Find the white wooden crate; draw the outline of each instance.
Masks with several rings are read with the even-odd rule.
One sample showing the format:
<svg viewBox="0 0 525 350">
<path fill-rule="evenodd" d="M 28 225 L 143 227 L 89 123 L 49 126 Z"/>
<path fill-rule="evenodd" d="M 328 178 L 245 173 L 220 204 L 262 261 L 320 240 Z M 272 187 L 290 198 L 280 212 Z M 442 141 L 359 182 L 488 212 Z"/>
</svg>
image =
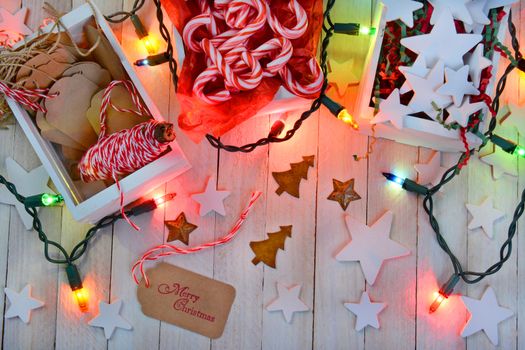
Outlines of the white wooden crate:
<svg viewBox="0 0 525 350">
<path fill-rule="evenodd" d="M 374 83 L 385 31 L 387 9 L 379 0 L 372 26 L 377 28 L 377 33 L 371 40 L 370 49 L 367 56 L 365 68 L 360 84 L 355 113 L 360 126 L 360 132 L 367 135 L 388 139 L 409 145 L 426 147 L 437 150 L 454 152 L 464 150 L 464 146 L 460 138 L 458 130 L 448 130 L 436 121 L 428 120 L 413 116 L 405 116 L 403 129 L 398 129 L 389 123 L 376 124 L 374 132 L 370 121 L 374 116 L 374 108 L 370 106 L 371 96 L 373 96 Z M 493 74 L 486 92 L 492 97 L 494 93 L 499 61 L 501 56 L 498 52 L 494 52 L 493 59 Z M 497 34 L 499 42 L 504 42 L 507 20 L 510 7 L 506 5 L 505 10 L 507 15 L 501 20 L 500 29 Z M 479 144 L 479 138 L 468 133 L 467 137 L 471 145 Z M 489 119 L 484 109 L 485 119 Z M 480 127 L 483 128 L 484 122 Z"/>
<path fill-rule="evenodd" d="M 106 215 L 116 212 L 120 207 L 119 199 L 120 195 L 116 185 L 114 184 L 88 198 L 84 198 L 71 179 L 53 145 L 42 137 L 32 119 L 25 109 L 12 99 L 6 99 L 16 119 L 26 135 L 49 174 L 51 179 L 64 198 L 65 203 L 75 220 L 80 221 L 94 223 Z M 122 179 L 120 183 L 124 196 L 125 205 L 140 198 L 160 185 L 172 179 L 187 170 L 191 167 L 176 141 L 170 144 L 171 150 L 158 159 Z M 69 30 L 75 39 L 80 39 L 84 25 L 95 18 L 98 22 L 103 33 L 111 44 L 127 73 L 153 117 L 157 120 L 165 120 L 147 93 L 126 57 L 118 41 L 103 16 L 94 5 L 84 4 L 60 18 L 62 23 Z M 44 32 L 51 30 L 51 25 L 44 29 Z"/>
</svg>

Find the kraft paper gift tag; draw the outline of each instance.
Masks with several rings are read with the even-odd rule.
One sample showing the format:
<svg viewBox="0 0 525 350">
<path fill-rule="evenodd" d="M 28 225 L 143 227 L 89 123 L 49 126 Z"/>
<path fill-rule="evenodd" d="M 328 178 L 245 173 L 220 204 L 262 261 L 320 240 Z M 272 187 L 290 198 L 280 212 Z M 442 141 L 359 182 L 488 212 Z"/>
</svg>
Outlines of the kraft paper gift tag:
<svg viewBox="0 0 525 350">
<path fill-rule="evenodd" d="M 69 147 L 84 152 L 87 148 L 79 144 L 68 136 L 47 122 L 42 112 L 38 111 L 36 115 L 36 123 L 38 127 L 43 138 L 44 138 L 51 142 Z"/>
<path fill-rule="evenodd" d="M 67 50 L 59 48 L 50 54 L 44 53 L 37 55 L 25 63 L 25 66 L 20 69 L 17 75 L 16 79 L 25 89 L 47 88 L 52 85 L 55 80 L 61 76 L 65 70 L 69 68 L 76 59 Z"/>
<path fill-rule="evenodd" d="M 72 66 L 64 71 L 62 77 L 70 77 L 79 74 L 92 82 L 98 86 L 102 89 L 104 89 L 108 86 L 111 81 L 111 77 L 108 71 L 104 69 L 99 65 L 95 62 L 86 61 L 73 64 Z"/>
<path fill-rule="evenodd" d="M 56 97 L 46 100 L 45 105 L 47 110 L 46 119 L 51 125 L 65 134 L 78 143 L 87 148 L 96 143 L 98 138 L 90 124 L 86 118 L 86 111 L 88 110 L 92 96 L 99 90 L 99 87 L 81 75 L 77 74 L 71 77 L 64 77 L 57 81 L 49 90 L 49 94 L 59 93 Z"/>
<path fill-rule="evenodd" d="M 114 109 L 110 106 L 107 110 L 107 118 L 106 123 L 108 135 L 125 129 L 129 129 L 140 123 L 145 122 L 151 118 L 145 117 L 133 113 L 121 112 Z M 87 119 L 97 134 L 100 134 L 100 112 L 104 90 L 103 90 L 92 96 L 91 105 L 86 114 Z M 126 109 L 137 110 L 128 91 L 123 86 L 115 86 L 111 91 L 111 102 L 117 107 Z"/>
<path fill-rule="evenodd" d="M 146 272 L 150 282 L 150 288 L 146 287 L 143 279 L 137 289 L 137 296 L 142 308 L 142 312 L 147 316 L 164 321 L 214 339 L 220 337 L 223 333 L 236 293 L 234 287 L 224 283 L 166 263 L 160 263 Z"/>
<path fill-rule="evenodd" d="M 100 34 L 98 30 L 91 25 L 87 25 L 85 28 L 86 35 L 90 46 L 93 46 L 97 41 L 99 37 L 101 38 L 100 43 L 93 52 L 93 55 L 98 63 L 103 67 L 109 71 L 114 81 L 115 80 L 126 80 L 127 76 L 125 72 L 121 62 L 119 58 L 113 49 L 111 45 L 105 36 Z"/>
</svg>

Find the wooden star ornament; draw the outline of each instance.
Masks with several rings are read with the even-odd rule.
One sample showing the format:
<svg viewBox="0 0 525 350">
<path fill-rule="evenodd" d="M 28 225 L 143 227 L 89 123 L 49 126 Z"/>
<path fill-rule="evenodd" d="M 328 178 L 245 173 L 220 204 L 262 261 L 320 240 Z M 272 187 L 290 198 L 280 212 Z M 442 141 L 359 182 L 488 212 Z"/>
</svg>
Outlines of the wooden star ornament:
<svg viewBox="0 0 525 350">
<path fill-rule="evenodd" d="M 351 58 L 350 60 L 340 63 L 335 60 L 330 60 L 329 62 L 330 72 L 329 77 L 330 85 L 335 87 L 339 96 L 344 96 L 349 85 L 359 83 L 359 79 L 354 73 L 355 68 L 354 63 L 355 59 Z"/>
<path fill-rule="evenodd" d="M 444 173 L 446 172 L 447 168 L 441 166 L 441 153 L 437 151 L 433 155 L 428 163 L 420 163 L 413 165 L 418 174 L 418 183 L 425 186 L 430 184 L 434 186 L 439 183 Z"/>
<path fill-rule="evenodd" d="M 127 330 L 131 330 L 132 328 L 131 324 L 123 318 L 120 314 L 120 310 L 123 304 L 122 300 L 118 300 L 111 303 L 106 303 L 100 300 L 99 307 L 99 314 L 94 318 L 87 323 L 91 326 L 103 328 L 106 339 L 110 339 L 112 336 L 116 328 L 121 328 Z"/>
<path fill-rule="evenodd" d="M 309 310 L 309 308 L 300 298 L 300 294 L 302 286 L 299 284 L 291 287 L 287 287 L 282 284 L 278 282 L 277 285 L 278 297 L 272 302 L 268 305 L 266 309 L 271 312 L 274 311 L 282 311 L 283 314 L 287 323 L 291 323 L 295 312 L 304 312 Z"/>
<path fill-rule="evenodd" d="M 362 293 L 359 303 L 345 303 L 344 306 L 350 311 L 356 315 L 356 319 L 355 330 L 360 331 L 366 327 L 371 326 L 379 330 L 380 326 L 378 318 L 378 314 L 386 307 L 386 303 L 381 303 L 371 302 L 370 297 L 366 291 Z"/>
<path fill-rule="evenodd" d="M 385 5 L 386 9 L 386 21 L 400 20 L 404 23 L 410 28 L 412 28 L 414 24 L 414 11 L 421 9 L 423 6 L 423 4 L 419 2 L 410 0 L 380 0 Z"/>
<path fill-rule="evenodd" d="M 492 174 L 494 179 L 497 180 L 503 177 L 504 173 L 514 177 L 518 176 L 517 158 L 513 155 L 506 152 L 502 150 L 498 147 L 494 146 L 494 152 L 488 155 L 480 156 L 480 160 L 492 167 Z"/>
<path fill-rule="evenodd" d="M 464 296 L 461 297 L 470 314 L 469 320 L 462 330 L 461 335 L 463 337 L 467 337 L 480 331 L 483 331 L 494 345 L 498 345 L 499 341 L 498 330 L 498 324 L 514 315 L 514 313 L 509 309 L 499 306 L 495 292 L 490 286 L 485 291 L 481 299 L 479 300 Z"/>
<path fill-rule="evenodd" d="M 191 195 L 191 198 L 200 204 L 199 212 L 200 216 L 206 216 L 209 212 L 214 211 L 220 215 L 225 216 L 225 209 L 223 201 L 230 195 L 231 191 L 221 191 L 217 190 L 215 179 L 214 180 L 211 176 L 208 180 L 206 188 L 204 192 Z"/>
<path fill-rule="evenodd" d="M 4 291 L 6 296 L 9 301 L 9 306 L 5 314 L 5 318 L 9 318 L 18 317 L 25 323 L 29 323 L 32 310 L 40 308 L 45 304 L 41 301 L 36 299 L 31 296 L 31 285 L 28 284 L 18 293 L 13 290 L 9 288 L 5 288 Z"/>
<path fill-rule="evenodd" d="M 352 240 L 340 251 L 336 255 L 335 259 L 342 262 L 353 261 L 359 261 L 362 270 L 366 280 L 370 285 L 374 284 L 384 260 L 410 255 L 410 251 L 389 237 L 393 219 L 393 213 L 388 211 L 370 227 L 348 216 L 346 218 L 346 225 L 351 235 Z"/>
<path fill-rule="evenodd" d="M 401 104 L 400 99 L 400 93 L 399 89 L 394 89 L 391 93 L 386 100 L 381 100 L 379 104 L 379 111 L 369 123 L 375 124 L 380 123 L 389 122 L 393 125 L 398 129 L 402 129 L 404 126 L 404 120 L 406 116 L 414 112 L 411 107 Z"/>
<path fill-rule="evenodd" d="M 355 179 L 351 179 L 345 182 L 340 181 L 333 178 L 333 188 L 334 188 L 333 192 L 329 195 L 327 199 L 338 202 L 343 210 L 346 210 L 351 202 L 361 199 L 360 195 L 354 190 Z"/>
<path fill-rule="evenodd" d="M 11 45 L 20 40 L 24 36 L 29 35 L 33 32 L 25 24 L 25 20 L 27 16 L 28 8 L 22 8 L 14 14 L 11 13 L 5 9 L 0 7 L 0 33 L 7 37 L 6 42 Z"/>
<path fill-rule="evenodd" d="M 455 106 L 458 107 L 462 104 L 465 95 L 479 95 L 479 90 L 474 87 L 473 83 L 468 81 L 468 77 L 470 69 L 469 66 L 464 66 L 456 71 L 456 70 L 445 68 L 446 83 L 437 90 L 437 93 L 453 97 L 452 98 Z"/>
<path fill-rule="evenodd" d="M 198 226 L 188 222 L 184 212 L 181 212 L 178 217 L 174 220 L 168 220 L 164 222 L 169 231 L 169 236 L 168 234 L 167 242 L 171 242 L 176 240 L 180 241 L 186 245 L 189 245 L 189 236 L 194 230 L 198 228 Z"/>
<path fill-rule="evenodd" d="M 505 217 L 505 213 L 498 210 L 493 207 L 491 198 L 487 197 L 480 205 L 466 204 L 467 209 L 472 216 L 472 220 L 468 223 L 468 229 L 472 230 L 480 227 L 491 240 L 494 236 L 494 223 L 501 218 Z"/>
</svg>

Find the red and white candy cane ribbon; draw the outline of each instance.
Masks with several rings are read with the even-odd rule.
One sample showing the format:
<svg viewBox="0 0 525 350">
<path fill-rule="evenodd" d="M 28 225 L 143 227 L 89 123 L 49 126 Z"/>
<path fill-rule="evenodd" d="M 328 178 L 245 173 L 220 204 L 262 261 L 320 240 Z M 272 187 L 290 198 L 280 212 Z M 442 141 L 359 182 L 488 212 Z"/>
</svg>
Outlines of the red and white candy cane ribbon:
<svg viewBox="0 0 525 350">
<path fill-rule="evenodd" d="M 124 195 L 118 179 L 119 175 L 127 175 L 157 159 L 168 148 L 168 143 L 162 143 L 154 138 L 155 129 L 160 122 L 153 119 L 137 125 L 130 129 L 123 130 L 110 135 L 106 135 L 107 131 L 106 121 L 107 117 L 107 110 L 109 106 L 118 111 L 132 113 L 144 116 L 149 116 L 148 111 L 141 101 L 137 90 L 130 81 L 112 81 L 103 93 L 100 115 L 100 125 L 101 129 L 98 142 L 85 153 L 78 165 L 82 181 L 87 182 L 110 179 L 115 181 L 120 197 L 120 205 L 122 217 L 136 230 L 141 229 L 129 219 L 124 210 Z M 130 94 L 132 100 L 138 111 L 123 108 L 113 105 L 110 98 L 112 89 L 119 85 L 123 85 Z"/>
<path fill-rule="evenodd" d="M 228 234 L 215 241 L 191 248 L 182 248 L 168 244 L 162 244 L 152 248 L 145 253 L 133 266 L 131 272 L 133 278 L 137 286 L 140 282 L 137 276 L 137 269 L 139 270 L 140 274 L 144 280 L 147 288 L 150 285 L 149 280 L 144 270 L 144 263 L 148 261 L 154 261 L 172 255 L 185 255 L 197 252 L 209 248 L 226 244 L 234 238 L 243 224 L 258 198 L 261 196 L 261 192 L 256 191 L 252 193 L 250 200 L 246 208 L 242 212 L 239 218 Z"/>
<path fill-rule="evenodd" d="M 33 89 L 31 90 L 19 88 L 11 88 L 6 84 L 0 81 L 0 93 L 2 93 L 6 96 L 13 99 L 19 103 L 34 111 L 39 111 L 43 113 L 47 112 L 44 106 L 38 103 L 38 99 L 47 99 L 55 97 L 57 95 L 47 95 L 49 89 Z"/>
</svg>

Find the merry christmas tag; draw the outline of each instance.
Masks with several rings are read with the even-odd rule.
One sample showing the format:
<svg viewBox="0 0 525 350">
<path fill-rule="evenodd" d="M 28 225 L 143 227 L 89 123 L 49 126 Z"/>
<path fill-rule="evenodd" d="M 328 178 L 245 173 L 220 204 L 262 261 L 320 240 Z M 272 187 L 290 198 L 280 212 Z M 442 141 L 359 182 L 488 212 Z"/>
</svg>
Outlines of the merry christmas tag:
<svg viewBox="0 0 525 350">
<path fill-rule="evenodd" d="M 161 263 L 146 272 L 150 281 L 150 288 L 146 287 L 143 279 L 140 284 L 137 291 L 137 296 L 142 308 L 142 312 L 147 316 L 170 323 L 211 338 L 219 338 L 223 333 L 228 316 L 235 297 L 235 290 L 232 286 L 166 263 Z"/>
</svg>

